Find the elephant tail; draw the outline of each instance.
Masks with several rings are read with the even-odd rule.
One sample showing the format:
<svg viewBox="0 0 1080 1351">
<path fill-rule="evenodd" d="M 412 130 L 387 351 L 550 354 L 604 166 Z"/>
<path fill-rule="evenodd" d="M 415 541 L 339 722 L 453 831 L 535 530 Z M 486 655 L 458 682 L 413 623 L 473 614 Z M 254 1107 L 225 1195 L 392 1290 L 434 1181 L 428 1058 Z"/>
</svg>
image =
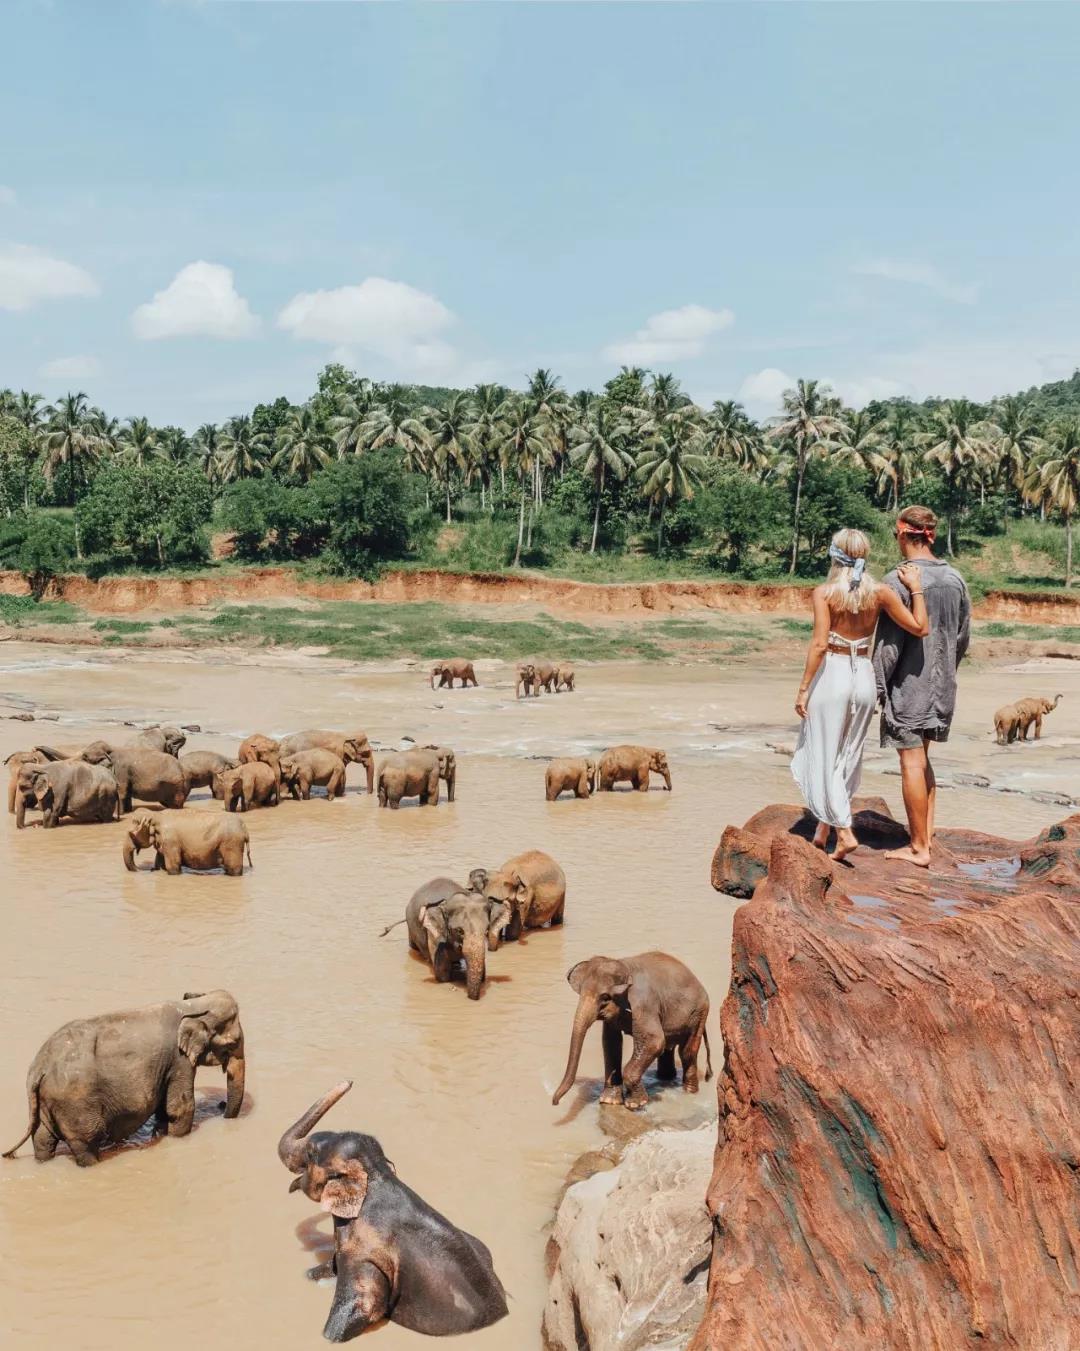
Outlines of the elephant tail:
<svg viewBox="0 0 1080 1351">
<path fill-rule="evenodd" d="M 713 1075 L 713 1069 L 711 1059 L 711 1052 L 707 1028 L 707 1025 L 703 1030 L 703 1036 L 706 1052 L 706 1069 L 705 1080 L 708 1081 L 712 1079 Z"/>
<path fill-rule="evenodd" d="M 40 1081 L 34 1083 L 29 1087 L 28 1098 L 28 1106 L 29 1124 L 23 1137 L 10 1149 L 3 1153 L 4 1158 L 14 1158 L 18 1150 L 31 1136 L 38 1126 L 40 1117 L 39 1087 Z"/>
<path fill-rule="evenodd" d="M 379 937 L 385 937 L 388 933 L 401 924 L 406 922 L 406 918 L 402 918 L 394 923 L 389 925 L 381 931 Z"/>
</svg>

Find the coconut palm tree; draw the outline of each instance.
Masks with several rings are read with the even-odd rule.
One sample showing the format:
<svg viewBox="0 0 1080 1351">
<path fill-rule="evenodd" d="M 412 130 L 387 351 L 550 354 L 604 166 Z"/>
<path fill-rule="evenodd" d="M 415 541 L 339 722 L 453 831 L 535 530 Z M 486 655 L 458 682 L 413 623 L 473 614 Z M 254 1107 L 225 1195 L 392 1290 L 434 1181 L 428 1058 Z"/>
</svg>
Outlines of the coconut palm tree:
<svg viewBox="0 0 1080 1351">
<path fill-rule="evenodd" d="M 448 525 L 452 521 L 451 498 L 451 483 L 454 470 L 465 466 L 471 454 L 472 403 L 469 394 L 457 392 L 450 396 L 444 408 L 425 410 L 424 423 L 427 430 L 428 448 L 432 470 L 437 482 L 441 482 L 445 491 L 446 521 Z"/>
<path fill-rule="evenodd" d="M 773 421 L 770 436 L 781 452 L 791 456 L 795 473 L 795 497 L 793 519 L 791 559 L 789 573 L 794 574 L 798 565 L 802 493 L 807 465 L 811 459 L 832 449 L 841 425 L 830 388 L 815 380 L 799 379 L 795 388 L 784 392 L 782 401 L 783 413 Z"/>
<path fill-rule="evenodd" d="M 46 421 L 47 411 L 43 404 L 43 395 L 22 390 L 16 395 L 12 394 L 6 413 L 22 424 L 31 434 L 35 434 Z"/>
<path fill-rule="evenodd" d="M 1034 410 L 1022 396 L 1014 395 L 1002 398 L 994 405 L 992 413 L 991 442 L 997 458 L 996 475 L 1003 494 L 1003 529 L 1008 530 L 1009 489 L 1022 492 L 1034 459 L 1041 447 L 1040 430 Z"/>
<path fill-rule="evenodd" d="M 50 408 L 45 441 L 46 455 L 43 470 L 50 482 L 61 468 L 65 467 L 70 505 L 75 506 L 77 497 L 77 467 L 95 459 L 100 452 L 100 445 L 93 423 L 89 420 L 88 396 L 82 391 L 64 395 L 56 405 Z M 75 525 L 76 557 L 81 558 L 81 544 L 77 515 Z"/>
<path fill-rule="evenodd" d="M 527 481 L 534 472 L 536 463 L 548 450 L 545 433 L 531 400 L 518 396 L 509 399 L 505 415 L 501 421 L 502 433 L 501 455 L 504 463 L 519 476 L 520 490 L 518 533 L 514 562 L 515 567 L 520 566 L 522 547 L 525 534 L 526 499 Z M 531 508 L 529 525 L 531 545 Z"/>
<path fill-rule="evenodd" d="M 673 373 L 661 373 L 652 375 L 647 395 L 647 403 L 655 418 L 661 418 L 671 411 L 688 405 L 691 401 L 681 390 L 681 383 Z"/>
<path fill-rule="evenodd" d="M 124 432 L 118 419 L 107 414 L 101 408 L 93 407 L 88 411 L 88 423 L 92 426 L 95 437 L 98 443 L 99 453 L 105 456 L 118 456 L 120 451 Z"/>
<path fill-rule="evenodd" d="M 722 460 L 728 460 L 751 472 L 761 474 L 769 467 L 769 460 L 758 427 L 746 413 L 743 405 L 734 400 L 716 400 L 707 416 L 705 428 L 708 453 Z"/>
<path fill-rule="evenodd" d="M 306 484 L 318 470 L 327 466 L 333 458 L 334 438 L 326 419 L 310 404 L 292 410 L 277 433 L 277 448 L 270 462 L 274 468 L 283 467 L 288 477 Z"/>
<path fill-rule="evenodd" d="M 1028 494 L 1031 498 L 1061 512 L 1065 522 L 1066 534 L 1066 557 L 1065 586 L 1072 586 L 1073 522 L 1080 499 L 1080 418 L 1070 418 L 1050 428 L 1046 437 L 1046 457 L 1039 466 L 1029 469 Z"/>
<path fill-rule="evenodd" d="M 834 455 L 837 460 L 873 475 L 878 482 L 889 467 L 885 454 L 884 431 L 884 420 L 873 416 L 865 410 L 844 410 L 835 438 Z"/>
<path fill-rule="evenodd" d="M 215 424 L 207 423 L 200 426 L 196 431 L 192 439 L 195 456 L 200 469 L 209 482 L 216 483 L 220 480 L 222 450 L 224 438 L 220 430 Z"/>
<path fill-rule="evenodd" d="M 634 466 L 634 457 L 624 446 L 626 427 L 613 407 L 605 401 L 598 401 L 590 411 L 579 431 L 580 438 L 570 451 L 570 458 L 593 483 L 595 495 L 594 521 L 590 549 L 591 554 L 596 553 L 603 491 L 608 474 L 621 483 Z"/>
<path fill-rule="evenodd" d="M 881 432 L 881 465 L 878 471 L 876 490 L 880 495 L 889 494 L 888 510 L 896 511 L 900 505 L 907 485 L 917 471 L 920 453 L 917 447 L 917 419 L 914 409 L 908 403 L 898 403 L 893 406 Z"/>
<path fill-rule="evenodd" d="M 192 444 L 187 434 L 181 427 L 169 426 L 159 430 L 157 439 L 160 452 L 162 456 L 175 464 L 180 464 L 186 462 L 191 454 Z"/>
<path fill-rule="evenodd" d="M 925 447 L 925 458 L 942 469 L 948 485 L 947 550 L 951 557 L 954 553 L 954 517 L 960 502 L 963 489 L 971 486 L 990 453 L 986 424 L 981 420 L 978 408 L 967 399 L 962 398 L 947 401 L 932 412 L 930 429 L 919 438 Z"/>
<path fill-rule="evenodd" d="M 330 427 L 338 457 L 351 453 L 362 453 L 367 447 L 367 438 L 370 430 L 369 420 L 376 405 L 376 389 L 370 380 L 361 379 L 353 392 L 343 395 L 339 401 L 337 413 L 331 419 Z"/>
<path fill-rule="evenodd" d="M 494 513 L 494 500 L 491 491 L 492 478 L 495 467 L 499 468 L 503 487 L 505 487 L 505 467 L 502 462 L 499 450 L 504 429 L 503 420 L 506 414 L 508 390 L 500 384 L 477 384 L 471 398 L 473 413 L 470 434 L 476 472 L 481 484 L 481 508 L 485 506 L 485 491 L 489 510 Z"/>
<path fill-rule="evenodd" d="M 534 416 L 538 421 L 546 442 L 544 452 L 533 461 L 533 496 L 538 508 L 543 505 L 543 469 L 557 462 L 560 452 L 560 438 L 558 429 L 562 407 L 567 401 L 567 395 L 560 385 L 560 378 L 547 368 L 538 368 L 529 378 L 526 397 L 531 405 Z"/>
<path fill-rule="evenodd" d="M 161 455 L 156 433 L 145 417 L 133 417 L 128 419 L 126 429 L 121 433 L 120 444 L 120 454 L 127 463 L 142 467 Z"/>
<path fill-rule="evenodd" d="M 698 410 L 691 404 L 671 411 L 664 415 L 637 456 L 635 476 L 642 485 L 642 493 L 658 511 L 657 553 L 662 550 L 665 507 L 692 496 L 694 485 L 699 482 L 707 463 L 705 436 L 700 425 Z"/>
</svg>

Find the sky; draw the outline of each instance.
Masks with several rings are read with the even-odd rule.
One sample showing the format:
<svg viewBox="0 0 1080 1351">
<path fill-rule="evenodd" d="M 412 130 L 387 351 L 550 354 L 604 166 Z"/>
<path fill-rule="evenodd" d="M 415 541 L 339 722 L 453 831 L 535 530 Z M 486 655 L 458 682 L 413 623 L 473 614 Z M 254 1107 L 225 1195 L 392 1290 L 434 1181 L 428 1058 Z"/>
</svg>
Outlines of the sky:
<svg viewBox="0 0 1080 1351">
<path fill-rule="evenodd" d="M 462 385 L 493 379 L 519 388 L 538 365 L 555 369 L 568 389 L 599 388 L 624 363 L 675 373 L 698 402 L 737 397 L 756 417 L 775 413 L 780 393 L 799 375 L 827 380 L 852 405 L 888 395 L 989 397 L 1069 375 L 1080 363 L 1080 203 L 1075 72 L 1080 51 L 1080 5 L 1049 3 L 580 3 L 394 4 L 163 0 L 6 0 L 0 113 L 0 385 L 56 396 L 79 389 L 114 415 L 196 427 L 284 395 L 301 402 L 331 359 L 374 378 Z"/>
</svg>

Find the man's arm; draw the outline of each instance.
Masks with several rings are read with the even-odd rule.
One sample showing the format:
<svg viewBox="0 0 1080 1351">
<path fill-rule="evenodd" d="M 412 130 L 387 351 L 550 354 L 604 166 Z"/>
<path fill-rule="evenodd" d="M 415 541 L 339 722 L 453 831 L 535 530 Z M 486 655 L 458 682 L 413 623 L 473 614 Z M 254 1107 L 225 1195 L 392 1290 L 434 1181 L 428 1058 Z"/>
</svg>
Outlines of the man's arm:
<svg viewBox="0 0 1080 1351">
<path fill-rule="evenodd" d="M 956 656 L 957 666 L 967 654 L 970 642 L 971 604 L 969 593 L 966 584 L 962 583 L 963 588 L 961 602 L 958 633 L 956 647 Z"/>
</svg>

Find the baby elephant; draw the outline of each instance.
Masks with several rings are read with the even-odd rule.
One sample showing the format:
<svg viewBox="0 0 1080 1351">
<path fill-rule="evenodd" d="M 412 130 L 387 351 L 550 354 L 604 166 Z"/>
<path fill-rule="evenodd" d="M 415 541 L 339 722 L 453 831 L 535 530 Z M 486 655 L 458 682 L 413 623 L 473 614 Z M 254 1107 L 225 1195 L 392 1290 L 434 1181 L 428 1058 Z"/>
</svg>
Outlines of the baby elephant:
<svg viewBox="0 0 1080 1351">
<path fill-rule="evenodd" d="M 430 688 L 434 688 L 436 679 L 439 681 L 439 688 L 453 688 L 454 679 L 460 680 L 462 688 L 477 687 L 478 683 L 472 662 L 462 658 L 452 658 L 437 662 L 432 666 L 430 674 Z"/>
<path fill-rule="evenodd" d="M 401 1181 L 375 1138 L 361 1133 L 320 1131 L 306 1139 L 323 1116 L 353 1085 L 345 1080 L 307 1110 L 282 1136 L 277 1149 L 285 1168 L 298 1175 L 291 1186 L 334 1215 L 335 1252 L 331 1261 L 308 1272 L 310 1278 L 336 1277 L 334 1300 L 322 1334 L 329 1342 L 347 1342 L 383 1319 L 429 1337 L 461 1335 L 490 1326 L 508 1314 L 506 1297 L 485 1244 L 450 1222 Z"/>
<path fill-rule="evenodd" d="M 188 795 L 197 787 L 209 787 L 216 798 L 221 794 L 216 790 L 215 781 L 217 774 L 224 770 L 236 768 L 238 760 L 210 751 L 201 751 L 186 754 L 179 757 L 180 764 L 184 774 L 186 791 Z"/>
<path fill-rule="evenodd" d="M 450 878 L 437 878 L 417 890 L 407 905 L 405 919 L 408 929 L 410 947 L 428 959 L 438 982 L 450 981 L 459 960 L 465 964 L 467 994 L 470 999 L 478 999 L 486 977 L 485 950 L 497 951 L 501 931 L 510 918 L 510 907 L 504 902 L 487 898 L 477 890 L 467 890 Z M 486 874 L 472 874 L 473 880 Z"/>
<path fill-rule="evenodd" d="M 24 764 L 35 764 L 42 765 L 50 762 L 50 757 L 41 750 L 35 749 L 11 752 L 5 759 L 3 763 L 9 766 L 8 811 L 10 815 L 15 813 L 18 793 L 18 785 L 21 768 Z"/>
<path fill-rule="evenodd" d="M 438 805 L 441 779 L 447 782 L 447 801 L 454 802 L 456 783 L 456 756 L 448 747 L 426 747 L 408 751 L 392 753 L 380 763 L 376 783 L 379 805 L 393 809 L 398 809 L 402 798 L 417 797 L 421 805 Z"/>
<path fill-rule="evenodd" d="M 575 690 L 575 683 L 576 677 L 573 665 L 564 662 L 557 665 L 555 679 L 555 693 L 566 691 L 572 692 Z"/>
<path fill-rule="evenodd" d="M 664 780 L 666 790 L 671 791 L 671 777 L 665 752 L 658 749 L 632 745 L 621 745 L 606 750 L 600 757 L 597 776 L 597 791 L 611 791 L 615 783 L 629 781 L 637 791 L 648 792 L 651 771 L 661 775 Z"/>
<path fill-rule="evenodd" d="M 1043 697 L 1029 697 L 998 709 L 994 716 L 997 745 L 1010 744 L 1017 739 L 1024 741 L 1032 724 L 1035 728 L 1034 740 L 1040 739 L 1043 717 L 1055 710 L 1063 695 L 1058 693 L 1053 701 Z"/>
<path fill-rule="evenodd" d="M 657 1077 L 664 1081 L 676 1078 L 675 1049 L 680 1052 L 684 1091 L 695 1094 L 699 1088 L 697 1058 L 702 1038 L 705 1043 L 707 1058 L 706 1081 L 712 1077 L 711 1057 L 706 1026 L 710 1003 L 704 987 L 682 962 L 662 952 L 651 952 L 620 960 L 597 956 L 580 962 L 569 971 L 567 980 L 579 997 L 565 1074 L 551 1101 L 556 1106 L 574 1084 L 586 1031 L 596 1020 L 602 1020 L 605 1086 L 598 1101 L 639 1110 L 647 1104 L 647 1094 L 641 1082 L 648 1067 L 657 1060 Z M 622 1034 L 631 1036 L 634 1053 L 624 1069 L 622 1065 Z"/>
<path fill-rule="evenodd" d="M 233 769 L 221 771 L 215 776 L 215 789 L 219 788 L 227 812 L 246 811 L 254 807 L 278 806 L 280 793 L 278 771 L 279 765 L 272 766 L 262 761 L 249 761 Z"/>
<path fill-rule="evenodd" d="M 194 871 L 208 871 L 221 867 L 228 876 L 238 877 L 243 874 L 244 856 L 252 864 L 249 836 L 246 825 L 230 815 L 214 815 L 204 812 L 177 814 L 138 810 L 128 821 L 127 837 L 123 846 L 124 863 L 128 871 L 137 871 L 137 853 L 144 848 L 155 849 L 154 869 L 164 869 L 169 875 L 179 875 L 184 867 Z"/>
<path fill-rule="evenodd" d="M 533 850 L 512 857 L 490 876 L 482 869 L 475 870 L 470 876 L 470 883 L 482 891 L 487 900 L 505 903 L 509 910 L 509 922 L 502 936 L 507 941 L 516 941 L 524 928 L 538 928 L 549 923 L 554 927 L 563 923 L 566 893 L 566 874 L 553 858 L 541 851 Z"/>
<path fill-rule="evenodd" d="M 173 1136 L 188 1135 L 193 1125 L 195 1072 L 198 1065 L 221 1066 L 227 1077 L 226 1118 L 236 1118 L 242 1104 L 245 1079 L 244 1039 L 236 1002 L 228 992 L 219 990 L 206 994 L 185 994 L 182 1000 L 70 1022 L 51 1035 L 36 1055 L 27 1076 L 29 1123 L 25 1136 L 3 1156 L 11 1159 L 23 1143 L 31 1137 L 36 1160 L 52 1160 L 59 1142 L 66 1142 L 80 1167 L 96 1163 L 103 1146 L 122 1142 L 154 1115 L 156 1128 Z"/>
<path fill-rule="evenodd" d="M 575 798 L 588 798 L 592 794 L 598 766 L 596 760 L 583 758 L 559 758 L 549 763 L 545 773 L 545 793 L 547 801 L 555 801 L 563 791 L 573 791 Z"/>
<path fill-rule="evenodd" d="M 287 788 L 295 799 L 310 800 L 312 785 L 326 787 L 328 800 L 345 795 L 346 767 L 344 761 L 332 752 L 320 749 L 312 749 L 282 757 L 280 764 L 282 786 Z"/>
</svg>

